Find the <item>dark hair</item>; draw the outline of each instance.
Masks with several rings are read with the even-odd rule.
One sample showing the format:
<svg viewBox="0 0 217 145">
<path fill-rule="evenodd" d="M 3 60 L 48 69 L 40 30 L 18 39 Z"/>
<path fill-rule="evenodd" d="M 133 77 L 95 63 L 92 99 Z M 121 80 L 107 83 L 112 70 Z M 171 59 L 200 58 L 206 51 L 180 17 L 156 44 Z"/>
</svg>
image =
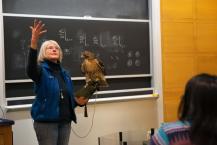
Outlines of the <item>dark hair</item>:
<svg viewBox="0 0 217 145">
<path fill-rule="evenodd" d="M 217 144 L 217 76 L 203 73 L 195 76 L 187 82 L 184 93 L 181 100 L 178 111 L 179 119 L 183 121 L 190 121 L 191 125 L 190 132 L 190 138 L 193 144 L 198 145 L 212 145 Z"/>
</svg>

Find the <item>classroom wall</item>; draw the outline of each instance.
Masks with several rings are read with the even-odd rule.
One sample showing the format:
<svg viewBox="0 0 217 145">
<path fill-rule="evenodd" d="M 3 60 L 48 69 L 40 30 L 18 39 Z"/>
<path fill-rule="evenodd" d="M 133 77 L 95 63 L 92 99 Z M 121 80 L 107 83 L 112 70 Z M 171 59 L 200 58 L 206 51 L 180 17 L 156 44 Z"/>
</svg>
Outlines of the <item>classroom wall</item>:
<svg viewBox="0 0 217 145">
<path fill-rule="evenodd" d="M 95 115 L 93 121 L 93 126 L 89 135 L 85 138 L 80 138 L 71 133 L 70 141 L 69 145 L 98 145 L 97 141 L 97 137 L 114 133 L 121 131 L 134 131 L 138 130 L 139 131 L 144 130 L 145 134 L 145 129 L 149 129 L 152 127 L 157 127 L 158 122 L 157 121 L 157 105 L 156 100 L 133 100 L 129 101 L 119 102 L 99 103 L 95 106 Z M 14 141 L 14 145 L 37 145 L 37 142 L 30 115 L 28 110 L 21 110 L 19 111 L 15 111 L 7 113 L 7 118 L 15 120 L 15 125 L 13 125 Z M 94 104 L 88 106 L 88 113 L 89 117 L 84 119 L 83 112 L 83 108 L 77 107 L 76 111 L 78 119 L 78 123 L 76 124 L 73 123 L 72 127 L 75 132 L 81 136 L 85 136 L 88 132 L 91 126 L 93 116 L 94 108 Z"/>
<path fill-rule="evenodd" d="M 205 72 L 213 74 L 217 74 L 217 8 L 217 0 L 181 0 L 161 0 L 161 30 L 162 55 L 163 71 L 163 75 L 164 117 L 164 121 L 173 121 L 177 119 L 177 110 L 178 106 L 186 81 L 196 74 L 203 72 Z"/>
</svg>

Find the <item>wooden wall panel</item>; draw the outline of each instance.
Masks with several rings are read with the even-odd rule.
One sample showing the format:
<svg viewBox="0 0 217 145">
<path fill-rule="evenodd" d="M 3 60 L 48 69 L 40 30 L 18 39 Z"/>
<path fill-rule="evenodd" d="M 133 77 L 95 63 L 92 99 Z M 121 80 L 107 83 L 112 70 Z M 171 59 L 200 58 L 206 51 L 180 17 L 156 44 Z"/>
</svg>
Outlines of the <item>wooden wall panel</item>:
<svg viewBox="0 0 217 145">
<path fill-rule="evenodd" d="M 194 65 L 195 67 L 194 60 L 195 60 L 193 55 L 186 56 L 184 55 L 172 55 L 174 56 L 168 55 L 164 55 L 163 67 L 164 69 L 163 71 L 165 75 L 164 78 L 164 83 L 163 83 L 165 91 L 166 90 L 175 89 L 179 89 L 184 87 L 186 82 L 189 78 L 191 78 L 194 73 Z"/>
<path fill-rule="evenodd" d="M 193 75 L 200 73 L 206 73 L 217 74 L 217 0 L 161 0 L 161 28 L 162 48 L 163 76 L 163 80 L 164 114 L 164 121 L 173 121 L 177 120 L 177 111 L 179 100 L 176 95 L 181 93 L 183 91 L 186 83 Z"/>
<path fill-rule="evenodd" d="M 193 16 L 193 1 L 195 0 L 162 0 L 161 3 L 161 12 L 162 12 L 161 14 L 162 18 L 167 19 L 172 19 L 176 18 L 174 19 L 180 18 L 191 19 Z"/>
<path fill-rule="evenodd" d="M 206 23 L 208 22 L 201 23 L 203 22 L 198 22 L 197 25 L 197 35 L 196 40 L 197 48 L 199 52 L 208 52 L 213 53 L 211 52 L 217 53 L 217 23 L 212 22 Z M 217 8 L 216 9 L 217 11 Z"/>
<path fill-rule="evenodd" d="M 215 0 L 197 0 L 196 7 L 196 14 L 197 19 L 213 20 L 217 20 L 217 1 Z"/>
<path fill-rule="evenodd" d="M 180 22 L 182 23 L 176 22 L 163 22 L 162 25 L 162 32 L 165 32 L 162 34 L 162 38 L 163 42 L 162 41 L 163 52 L 167 53 L 168 52 L 193 52 L 195 51 L 194 42 L 194 31 L 193 27 L 194 27 L 193 23 L 189 22 Z"/>
<path fill-rule="evenodd" d="M 176 120 L 178 116 L 177 115 L 178 108 L 181 96 L 182 96 L 182 90 L 177 90 L 175 91 L 171 90 L 167 90 L 169 91 L 165 91 L 164 94 L 166 97 L 165 101 L 164 102 L 164 107 L 165 105 L 164 112 L 165 116 L 164 117 L 165 120 Z"/>
<path fill-rule="evenodd" d="M 217 76 L 217 54 L 213 55 L 211 54 L 207 54 L 209 55 L 199 55 L 197 58 L 197 71 L 198 73 L 205 72 L 213 74 L 216 74 Z"/>
</svg>

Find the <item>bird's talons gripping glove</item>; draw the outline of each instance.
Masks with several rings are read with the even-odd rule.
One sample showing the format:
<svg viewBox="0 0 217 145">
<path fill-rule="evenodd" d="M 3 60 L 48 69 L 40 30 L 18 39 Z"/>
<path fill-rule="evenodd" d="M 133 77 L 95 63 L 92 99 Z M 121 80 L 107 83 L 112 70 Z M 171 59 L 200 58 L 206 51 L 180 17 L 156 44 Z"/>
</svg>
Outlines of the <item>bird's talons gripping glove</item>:
<svg viewBox="0 0 217 145">
<path fill-rule="evenodd" d="M 79 98 L 82 97 L 86 100 L 88 101 L 93 95 L 96 90 L 99 90 L 99 83 L 96 81 L 89 81 L 85 86 L 80 89 L 75 93 L 75 97 Z M 82 105 L 78 105 L 81 107 L 84 106 L 84 117 L 88 117 L 87 112 L 87 108 L 86 104 Z"/>
<path fill-rule="evenodd" d="M 84 97 L 88 99 L 90 99 L 96 90 L 99 90 L 99 83 L 96 81 L 89 81 L 85 86 L 78 90 L 75 94 L 76 97 Z"/>
</svg>

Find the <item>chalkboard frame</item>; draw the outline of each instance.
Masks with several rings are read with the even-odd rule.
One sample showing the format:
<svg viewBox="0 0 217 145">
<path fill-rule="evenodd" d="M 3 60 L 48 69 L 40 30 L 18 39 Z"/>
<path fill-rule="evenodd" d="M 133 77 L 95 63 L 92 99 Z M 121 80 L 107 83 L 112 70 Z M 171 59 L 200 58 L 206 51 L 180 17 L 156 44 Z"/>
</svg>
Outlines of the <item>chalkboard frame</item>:
<svg viewBox="0 0 217 145">
<path fill-rule="evenodd" d="M 144 88 L 145 90 L 147 89 L 148 91 L 143 92 L 141 95 L 143 94 L 144 96 L 147 92 L 149 94 L 153 94 L 154 92 L 154 88 L 152 88 L 153 86 L 152 81 L 152 77 L 153 77 L 151 73 L 152 72 L 151 68 L 152 68 L 151 64 L 152 66 L 152 51 L 150 50 L 150 69 L 150 73 L 148 74 L 136 74 L 128 75 L 106 76 L 110 79 L 125 78 L 123 79 L 134 78 L 148 78 L 150 79 L 149 84 L 150 86 Z M 101 20 L 105 21 L 109 20 L 116 21 L 127 21 L 142 22 L 148 22 L 149 24 L 150 25 L 150 20 L 145 20 L 127 19 L 119 19 L 96 18 L 88 17 L 90 16 L 84 17 L 66 17 L 64 16 L 65 19 L 81 19 L 85 21 L 88 20 L 93 20 L 93 19 L 97 20 Z M 11 14 L 3 14 L 4 16 L 27 17 L 44 18 L 42 17 L 47 18 L 47 16 L 42 16 L 44 15 L 38 16 L 40 15 L 33 15 Z M 20 84 L 20 82 L 27 83 L 30 81 L 28 80 L 22 79 L 8 80 L 6 78 L 5 82 L 5 85 L 7 85 L 11 83 L 18 84 Z M 82 82 L 83 81 L 83 77 L 73 77 L 72 79 L 78 80 Z M 55 16 L 48 16 L 49 18 L 54 19 L 57 17 Z M 121 96 L 124 97 L 120 94 L 116 95 L 118 96 L 114 96 L 112 97 L 117 97 Z M 135 97 L 137 93 L 133 92 L 132 95 L 132 97 L 134 93 Z M 18 104 L 14 103 L 16 104 L 11 103 L 14 104 L 10 106 L 17 105 L 19 105 L 19 103 Z M 124 93 L 123 93 L 124 96 L 128 95 Z M 10 104 L 9 100 L 8 102 L 8 106 Z M 148 48 L 151 49 L 151 46 Z M 7 101 L 7 97 L 6 95 L 6 99 Z M 109 96 L 109 98 L 111 97 L 113 96 Z M 116 94 L 114 93 L 113 93 L 114 95 Z M 25 99 L 23 100 L 24 102 L 25 100 Z M 20 104 L 21 106 L 22 104 L 22 103 Z M 151 41 L 150 39 L 148 40 Z M 114 92 L 116 91 L 115 89 Z M 150 30 L 150 26 L 149 27 Z M 149 33 L 151 33 L 150 31 Z M 150 37 L 150 35 L 148 36 Z M 111 91 L 113 91 L 112 89 Z M 14 97 L 16 97 L 15 95 Z M 20 101 L 22 102 L 22 100 Z"/>
<path fill-rule="evenodd" d="M 38 15 L 61 16 L 65 16 L 84 17 L 82 16 L 88 17 L 105 18 L 128 19 L 149 19 L 149 5 L 149 0 L 109 0 L 110 1 L 94 0 L 91 1 L 87 0 L 64 0 L 60 1 L 58 0 L 54 0 L 51 2 L 56 4 L 51 7 L 50 6 L 50 0 L 36 0 L 38 1 L 32 0 L 2 0 L 2 9 L 3 13 L 23 14 L 34 15 Z"/>
</svg>

